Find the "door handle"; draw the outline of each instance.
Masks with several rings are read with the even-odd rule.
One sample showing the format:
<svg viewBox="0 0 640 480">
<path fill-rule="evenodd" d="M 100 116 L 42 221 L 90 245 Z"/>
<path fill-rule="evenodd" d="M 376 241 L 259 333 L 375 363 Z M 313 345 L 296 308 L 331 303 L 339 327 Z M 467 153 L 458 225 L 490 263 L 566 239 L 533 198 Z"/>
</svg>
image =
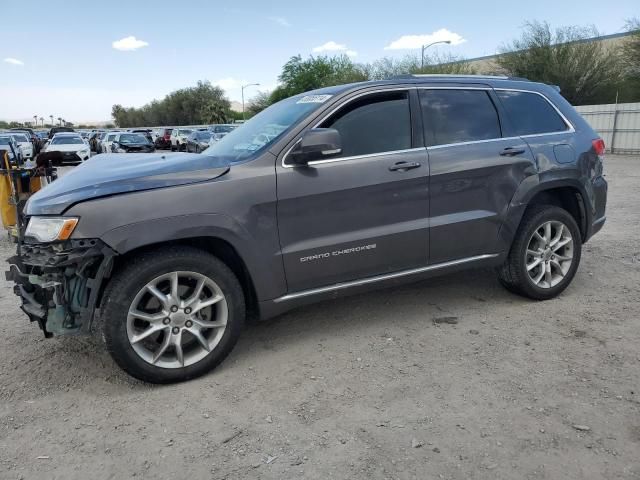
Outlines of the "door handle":
<svg viewBox="0 0 640 480">
<path fill-rule="evenodd" d="M 389 171 L 401 171 L 403 172 L 412 169 L 418 168 L 422 165 L 418 162 L 407 162 L 403 161 L 395 164 L 389 167 Z"/>
<path fill-rule="evenodd" d="M 503 149 L 500 153 L 501 156 L 513 156 L 525 153 L 525 149 L 521 148 L 509 147 Z"/>
</svg>

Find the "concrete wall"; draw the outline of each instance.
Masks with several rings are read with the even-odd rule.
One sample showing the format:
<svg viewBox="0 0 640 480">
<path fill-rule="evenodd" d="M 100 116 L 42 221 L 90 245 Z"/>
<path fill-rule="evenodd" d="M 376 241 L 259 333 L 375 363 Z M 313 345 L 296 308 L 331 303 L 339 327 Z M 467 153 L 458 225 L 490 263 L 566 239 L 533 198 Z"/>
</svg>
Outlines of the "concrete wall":
<svg viewBox="0 0 640 480">
<path fill-rule="evenodd" d="M 585 119 L 601 136 L 604 140 L 608 152 L 615 153 L 640 153 L 640 103 L 625 103 L 621 104 L 615 104 L 580 106 L 575 108 Z"/>
</svg>

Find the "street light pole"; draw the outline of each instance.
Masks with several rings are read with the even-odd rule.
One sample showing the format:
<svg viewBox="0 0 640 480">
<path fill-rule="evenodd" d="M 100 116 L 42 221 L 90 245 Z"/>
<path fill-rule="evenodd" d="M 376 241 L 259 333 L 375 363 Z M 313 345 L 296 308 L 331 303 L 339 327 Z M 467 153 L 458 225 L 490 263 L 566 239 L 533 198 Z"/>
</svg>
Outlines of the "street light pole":
<svg viewBox="0 0 640 480">
<path fill-rule="evenodd" d="M 439 44 L 449 44 L 452 42 L 449 40 L 445 40 L 443 41 L 438 41 L 425 45 L 424 44 L 421 48 L 421 70 L 424 69 L 424 53 L 426 49 L 434 45 Z"/>
<path fill-rule="evenodd" d="M 242 104 L 242 110 L 243 122 L 245 119 L 245 110 L 244 93 L 244 89 L 251 86 L 258 86 L 261 84 L 257 83 L 251 83 L 253 84 L 249 84 L 243 85 L 241 86 Z"/>
</svg>

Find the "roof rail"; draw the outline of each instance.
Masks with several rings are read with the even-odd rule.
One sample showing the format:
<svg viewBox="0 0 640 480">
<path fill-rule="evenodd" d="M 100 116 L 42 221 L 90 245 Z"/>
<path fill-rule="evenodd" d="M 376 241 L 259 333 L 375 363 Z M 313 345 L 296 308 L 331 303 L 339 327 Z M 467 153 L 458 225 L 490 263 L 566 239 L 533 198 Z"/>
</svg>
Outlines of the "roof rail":
<svg viewBox="0 0 640 480">
<path fill-rule="evenodd" d="M 459 78 L 482 79 L 514 80 L 515 81 L 530 81 L 527 79 L 522 77 L 518 77 L 502 75 L 484 75 L 462 74 L 403 74 L 388 78 L 388 80 L 419 78 Z"/>
</svg>

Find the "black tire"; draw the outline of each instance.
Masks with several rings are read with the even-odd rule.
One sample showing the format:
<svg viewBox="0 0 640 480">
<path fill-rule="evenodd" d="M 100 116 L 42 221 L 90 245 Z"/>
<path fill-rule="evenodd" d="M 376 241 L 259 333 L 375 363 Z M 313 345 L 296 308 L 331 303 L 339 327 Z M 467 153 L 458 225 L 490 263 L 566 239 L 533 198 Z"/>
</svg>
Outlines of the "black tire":
<svg viewBox="0 0 640 480">
<path fill-rule="evenodd" d="M 121 368 L 134 377 L 147 382 L 163 384 L 185 381 L 202 375 L 212 370 L 224 360 L 237 342 L 245 322 L 245 302 L 242 288 L 238 280 L 231 270 L 221 261 L 211 254 L 191 247 L 166 247 L 141 254 L 130 261 L 113 276 L 105 292 L 101 317 L 103 336 L 108 350 L 114 360 Z M 196 363 L 180 368 L 161 368 L 145 361 L 134 350 L 129 341 L 126 328 L 127 313 L 136 294 L 150 281 L 162 274 L 179 270 L 197 272 L 210 278 L 218 285 L 224 294 L 228 308 L 227 326 L 219 342 L 208 355 Z"/>
<path fill-rule="evenodd" d="M 574 277 L 580 262 L 581 255 L 582 237 L 578 226 L 572 215 L 564 209 L 551 205 L 533 205 L 526 210 L 514 239 L 509 253 L 504 263 L 498 270 L 498 276 L 501 283 L 510 292 L 535 300 L 547 300 L 557 296 L 566 289 Z M 526 253 L 529 241 L 536 230 L 547 221 L 558 221 L 563 223 L 570 231 L 573 241 L 573 257 L 571 265 L 565 276 L 557 285 L 548 288 L 538 287 L 529 276 L 526 267 Z"/>
</svg>

